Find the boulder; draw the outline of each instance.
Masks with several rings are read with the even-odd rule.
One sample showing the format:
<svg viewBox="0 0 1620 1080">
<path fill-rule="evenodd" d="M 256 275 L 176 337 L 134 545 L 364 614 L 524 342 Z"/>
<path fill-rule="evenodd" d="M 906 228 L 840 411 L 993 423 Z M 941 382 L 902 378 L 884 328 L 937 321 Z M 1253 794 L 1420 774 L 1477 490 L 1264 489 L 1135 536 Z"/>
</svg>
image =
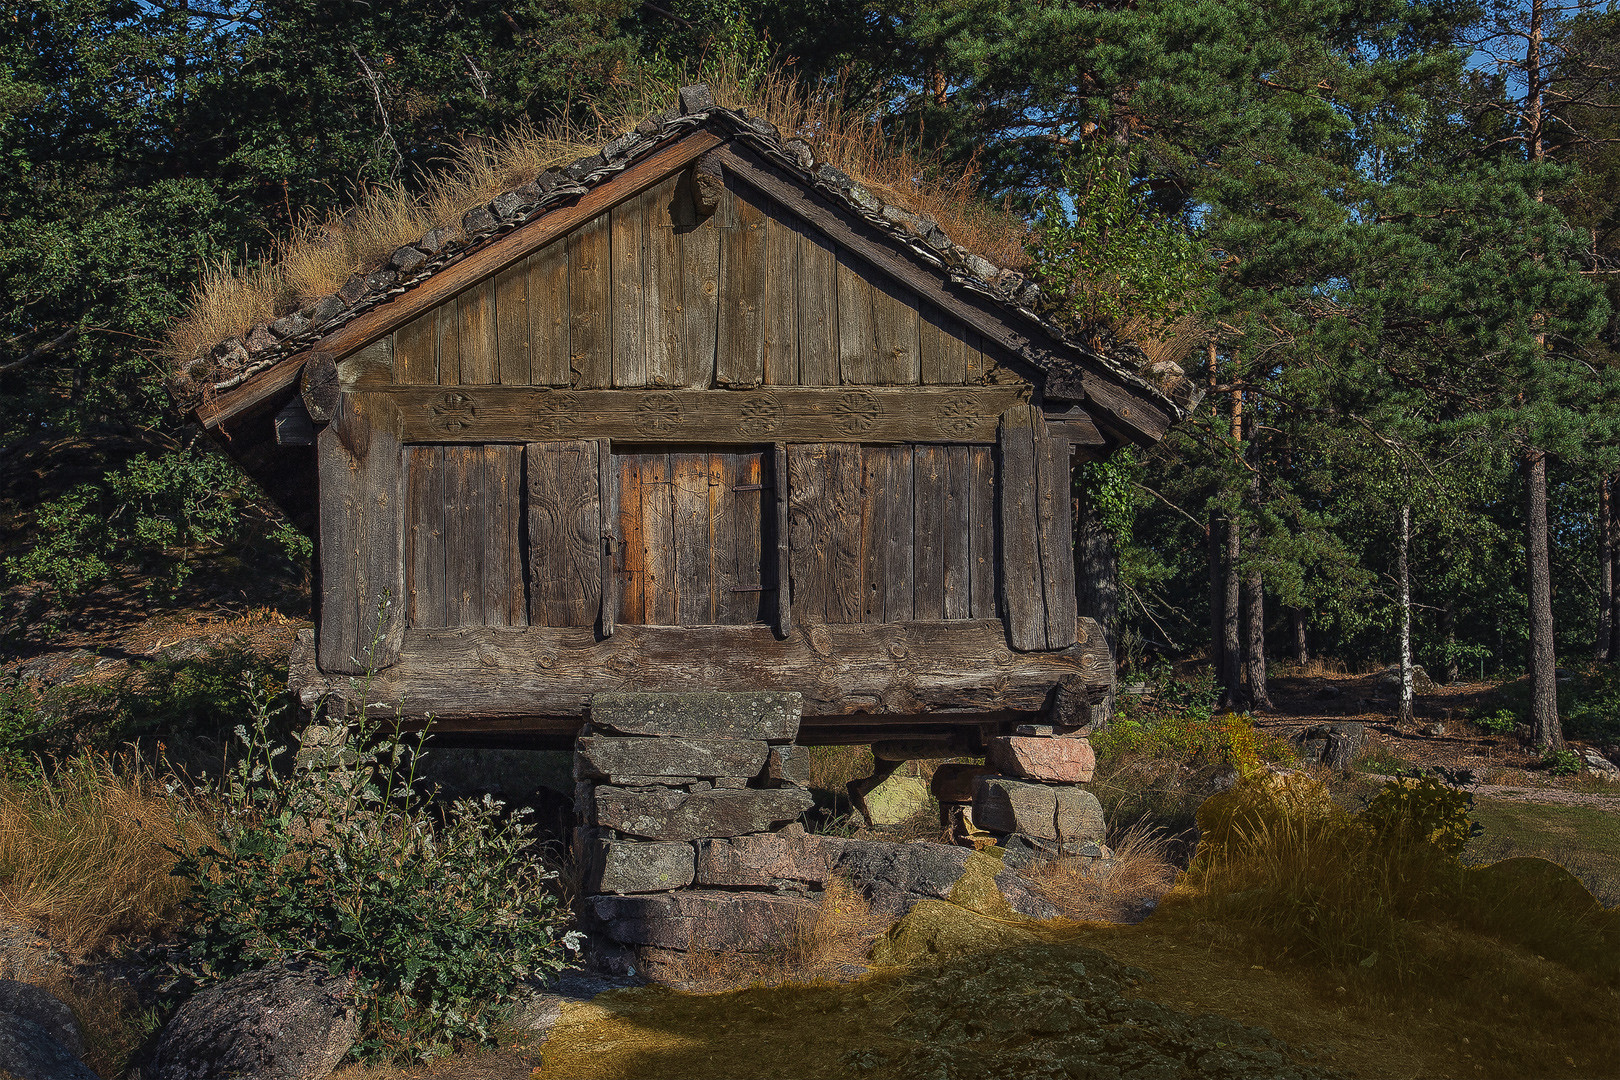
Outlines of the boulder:
<svg viewBox="0 0 1620 1080">
<path fill-rule="evenodd" d="M 929 786 L 921 777 L 901 775 L 890 775 L 864 796 L 870 824 L 875 826 L 896 825 L 909 820 L 927 807 L 929 802 Z"/>
<path fill-rule="evenodd" d="M 12 979 L 0 979 L 0 1013 L 10 1013 L 42 1027 L 59 1043 L 76 1057 L 83 1057 L 85 1049 L 80 1028 L 71 1010 L 57 998 L 41 988 Z"/>
<path fill-rule="evenodd" d="M 20 1080 L 100 1080 L 89 1068 L 42 1025 L 15 1013 L 0 1011 L 0 1076 L 8 1076 Z"/>
<path fill-rule="evenodd" d="M 972 802 L 976 783 L 979 776 L 995 775 L 997 770 L 987 765 L 955 763 L 946 763 L 937 767 L 930 782 L 929 791 L 940 804 L 959 804 Z"/>
<path fill-rule="evenodd" d="M 666 891 L 690 885 L 694 879 L 695 853 L 691 844 L 679 842 L 640 842 L 598 839 L 587 878 L 587 888 L 589 892 L 629 894 Z"/>
<path fill-rule="evenodd" d="M 610 737 L 590 736 L 577 739 L 575 758 L 575 779 L 602 779 L 618 784 L 624 776 L 651 777 L 748 777 L 756 775 L 765 764 L 768 750 L 766 742 L 727 738 L 669 737 Z"/>
<path fill-rule="evenodd" d="M 888 966 L 911 965 L 972 954 L 985 954 L 1032 944 L 1039 940 L 1031 931 L 1017 924 L 977 913 L 964 907 L 941 900 L 924 899 L 920 901 L 883 936 L 874 945 L 871 955 L 873 965 Z"/>
<path fill-rule="evenodd" d="M 1010 870 L 1021 871 L 1034 866 L 1039 866 L 1060 858 L 1078 859 L 1095 867 L 1100 867 L 1104 860 L 1112 859 L 1112 850 L 1095 839 L 1065 843 L 1037 839 L 1021 834 L 1012 834 L 1006 837 L 1001 847 L 1003 864 Z"/>
<path fill-rule="evenodd" d="M 809 748 L 793 744 L 770 746 L 764 775 L 765 779 L 781 784 L 804 787 L 809 784 Z"/>
<path fill-rule="evenodd" d="M 921 841 L 906 844 L 852 840 L 844 843 L 833 869 L 862 895 L 877 913 L 898 917 L 923 898 L 946 899 L 961 878 L 971 852 L 968 848 Z"/>
<path fill-rule="evenodd" d="M 1006 775 L 1055 782 L 1078 783 L 1091 781 L 1095 768 L 1095 755 L 1088 739 L 1081 737 L 1031 737 L 1015 735 L 992 738 L 986 745 L 986 764 Z"/>
<path fill-rule="evenodd" d="M 660 789 L 637 791 L 598 785 L 591 796 L 592 824 L 611 828 L 635 838 L 654 840 L 688 840 L 733 836 L 770 830 L 774 826 L 791 822 L 813 806 L 813 797 L 802 788 L 713 790 L 689 792 Z"/>
<path fill-rule="evenodd" d="M 1320 764 L 1337 771 L 1349 771 L 1352 763 L 1366 745 L 1367 737 L 1365 725 L 1360 723 L 1343 722 L 1314 725 L 1297 736 L 1304 761 Z"/>
<path fill-rule="evenodd" d="M 976 783 L 972 814 L 973 823 L 980 828 L 999 833 L 1022 833 L 1042 839 L 1058 840 L 1056 821 L 1058 788 L 999 776 L 980 776 Z"/>
<path fill-rule="evenodd" d="M 613 693 L 592 696 L 589 719 L 593 732 L 623 735 L 706 737 L 790 742 L 797 735 L 803 700 L 800 693 L 741 693 L 711 692 L 673 694 L 651 693 Z"/>
<path fill-rule="evenodd" d="M 1055 816 L 1056 838 L 1061 845 L 1067 847 L 1086 842 L 1099 842 L 1107 835 L 1103 811 L 1099 800 L 1089 791 L 1075 787 L 1058 787 L 1056 791 L 1056 811 Z"/>
<path fill-rule="evenodd" d="M 787 885 L 821 886 L 826 882 L 847 841 L 806 833 L 800 825 L 792 824 L 776 832 L 703 840 L 697 845 L 696 880 L 699 885 L 733 888 L 781 887 Z"/>
<path fill-rule="evenodd" d="M 318 1080 L 328 1075 L 352 1047 L 359 1031 L 359 1014 L 347 1001 L 353 984 L 322 969 L 279 966 L 238 976 L 201 991 L 180 1007 L 160 1036 L 150 1068 L 142 1074 L 153 1080 L 217 1080 L 228 1076 L 240 1080 Z"/>
<path fill-rule="evenodd" d="M 1602 754 L 1596 750 L 1588 747 L 1578 747 L 1577 750 L 1581 756 L 1589 774 L 1607 780 L 1620 779 L 1620 770 Z"/>
<path fill-rule="evenodd" d="M 1399 692 L 1401 678 L 1399 664 L 1393 664 L 1380 671 L 1375 678 L 1375 686 L 1380 694 Z M 1414 693 L 1428 693 L 1436 690 L 1437 686 L 1427 674 L 1422 665 L 1414 664 L 1412 668 L 1412 680 Z"/>
<path fill-rule="evenodd" d="M 816 918 L 817 904 L 801 898 L 760 893 L 736 893 L 705 890 L 686 890 L 667 893 L 631 896 L 600 896 L 592 898 L 593 911 L 607 937 L 627 945 L 648 946 L 685 951 L 727 951 L 760 952 L 781 948 Z"/>
</svg>

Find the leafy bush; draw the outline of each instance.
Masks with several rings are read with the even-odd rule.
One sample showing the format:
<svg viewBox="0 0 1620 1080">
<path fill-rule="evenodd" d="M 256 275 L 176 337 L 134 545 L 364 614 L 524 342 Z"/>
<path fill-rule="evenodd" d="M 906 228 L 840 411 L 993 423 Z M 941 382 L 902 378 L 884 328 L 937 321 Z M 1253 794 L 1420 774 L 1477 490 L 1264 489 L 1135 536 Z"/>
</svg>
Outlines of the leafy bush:
<svg viewBox="0 0 1620 1080">
<path fill-rule="evenodd" d="M 1470 818 L 1473 802 L 1472 795 L 1444 781 L 1436 775 L 1411 773 L 1388 781 L 1361 813 L 1360 819 L 1371 828 L 1381 843 L 1390 846 L 1406 845 L 1416 841 L 1424 841 L 1434 846 L 1448 859 L 1458 859 L 1469 840 L 1483 832 Z"/>
<path fill-rule="evenodd" d="M 188 449 L 156 458 L 141 454 L 92 483 L 81 484 L 39 506 L 35 516 L 37 534 L 31 548 L 5 560 L 4 568 L 12 581 L 38 583 L 57 604 L 68 603 L 111 577 L 117 568 L 126 568 L 147 576 L 149 593 L 174 592 L 192 575 L 198 555 L 267 536 L 292 560 L 308 559 L 311 543 L 286 522 L 255 509 L 260 499 L 250 480 L 224 455 Z"/>
<path fill-rule="evenodd" d="M 38 776 L 40 740 L 50 725 L 42 712 L 38 694 L 15 677 L 0 680 L 0 781 L 15 781 Z"/>
<path fill-rule="evenodd" d="M 1541 760 L 1543 766 L 1551 775 L 1565 776 L 1578 775 L 1584 771 L 1585 764 L 1580 755 L 1572 749 L 1564 748 L 1547 748 Z"/>
<path fill-rule="evenodd" d="M 1577 679 L 1573 702 L 1566 703 L 1561 697 L 1560 708 L 1566 736 L 1596 743 L 1620 741 L 1620 672 L 1611 664 L 1592 665 Z"/>
<path fill-rule="evenodd" d="M 1248 716 L 1230 712 L 1217 714 L 1214 709 L 1218 696 L 1211 674 L 1205 673 L 1191 679 L 1176 678 L 1166 666 L 1160 666 L 1149 679 L 1150 693 L 1143 698 L 1122 697 L 1119 713 L 1111 725 L 1091 738 L 1100 757 L 1111 758 L 1133 754 L 1176 761 L 1229 765 L 1246 775 L 1266 760 L 1291 760 L 1293 755 L 1286 741 L 1259 733 Z"/>
<path fill-rule="evenodd" d="M 365 1020 L 360 1050 L 371 1056 L 423 1058 L 448 1049 L 456 1039 L 489 1039 L 520 979 L 563 967 L 565 949 L 577 945 L 577 934 L 564 931 L 568 915 L 548 886 L 552 878 L 532 852 L 533 830 L 522 810 L 508 815 L 490 796 L 438 806 L 415 784 L 424 735 L 411 742 L 384 736 L 373 721 L 307 728 L 290 763 L 268 735 L 268 710 L 261 690 L 252 688 L 253 724 L 237 730 L 246 752 L 211 792 L 223 809 L 218 843 L 179 852 L 175 872 L 193 887 L 175 975 L 198 986 L 289 958 L 320 962 L 336 973 L 352 973 Z"/>
<path fill-rule="evenodd" d="M 1512 709 L 1502 708 L 1487 714 L 1483 713 L 1472 720 L 1475 725 L 1489 734 L 1499 736 L 1511 733 L 1515 727 L 1520 721 L 1518 715 Z"/>
</svg>

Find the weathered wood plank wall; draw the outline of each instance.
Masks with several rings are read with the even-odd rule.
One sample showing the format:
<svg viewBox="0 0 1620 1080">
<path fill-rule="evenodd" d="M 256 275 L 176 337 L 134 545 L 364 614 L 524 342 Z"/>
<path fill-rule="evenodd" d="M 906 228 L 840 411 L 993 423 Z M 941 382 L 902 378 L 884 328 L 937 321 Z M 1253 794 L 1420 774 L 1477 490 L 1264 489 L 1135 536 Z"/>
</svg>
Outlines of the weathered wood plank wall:
<svg viewBox="0 0 1620 1080">
<path fill-rule="evenodd" d="M 994 465 L 990 446 L 880 446 L 844 444 L 789 444 L 786 449 L 789 478 L 789 531 L 792 601 L 797 618 L 838 624 L 996 618 L 995 569 Z"/>
<path fill-rule="evenodd" d="M 697 217 L 683 172 L 636 196 L 394 332 L 394 384 L 706 389 L 717 387 L 969 385 L 1009 378 L 976 334 L 878 273 L 859 258 L 827 241 L 770 200 L 729 178 L 718 210 L 706 218 Z"/>
</svg>

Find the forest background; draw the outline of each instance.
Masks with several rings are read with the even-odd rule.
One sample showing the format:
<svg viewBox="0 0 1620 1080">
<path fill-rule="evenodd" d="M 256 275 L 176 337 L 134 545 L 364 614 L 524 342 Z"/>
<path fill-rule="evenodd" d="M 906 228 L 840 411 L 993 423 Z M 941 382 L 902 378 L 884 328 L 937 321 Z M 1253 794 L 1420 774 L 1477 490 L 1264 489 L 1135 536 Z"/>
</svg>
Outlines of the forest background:
<svg viewBox="0 0 1620 1080">
<path fill-rule="evenodd" d="M 1556 665 L 1564 658 L 1620 659 L 1614 490 L 1620 463 L 1620 17 L 1612 4 L 1514 0 L 1161 0 L 1155 3 L 1059 3 L 1048 0 L 818 0 L 792 5 L 720 0 L 409 0 L 385 4 L 299 0 L 35 0 L 0 15 L 0 497 L 4 508 L 5 632 L 16 649 L 60 632 L 122 592 L 159 608 L 217 558 L 308 575 L 309 546 L 174 404 L 175 327 L 205 275 L 249 274 L 371 190 L 424 191 L 457 166 L 465 149 L 522 125 L 597 130 L 646 82 L 786 78 L 909 155 L 920 181 L 970 186 L 1017 240 L 1006 258 L 1039 277 L 1085 335 L 1150 339 L 1208 388 L 1202 407 L 1160 446 L 1085 468 L 1077 482 L 1083 609 L 1105 620 L 1126 663 L 1207 657 L 1233 706 L 1264 705 L 1266 659 L 1425 663 L 1436 677 L 1531 675 L 1526 716 L 1538 744 L 1562 744 Z"/>
</svg>

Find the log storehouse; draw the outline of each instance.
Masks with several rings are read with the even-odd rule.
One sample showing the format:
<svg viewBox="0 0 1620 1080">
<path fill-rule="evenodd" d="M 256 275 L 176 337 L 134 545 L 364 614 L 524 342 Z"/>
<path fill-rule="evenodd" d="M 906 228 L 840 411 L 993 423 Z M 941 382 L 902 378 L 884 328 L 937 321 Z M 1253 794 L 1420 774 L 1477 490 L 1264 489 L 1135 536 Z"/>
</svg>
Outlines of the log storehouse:
<svg viewBox="0 0 1620 1080">
<path fill-rule="evenodd" d="M 687 748 L 646 776 L 616 760 L 600 731 L 580 740 L 583 778 L 675 821 L 680 799 L 768 793 L 781 807 L 661 828 L 605 823 L 582 790 L 582 816 L 603 843 L 660 844 L 658 890 L 693 883 L 691 851 L 771 833 L 807 807 L 781 790 L 803 782 L 784 745 L 882 743 L 887 758 L 989 752 L 1000 773 L 1038 782 L 1053 753 L 1022 744 L 1084 731 L 1112 683 L 1112 661 L 1099 626 L 1076 612 L 1070 469 L 1125 444 L 1152 444 L 1192 406 L 1195 391 L 1173 364 L 1148 365 L 1126 344 L 1103 355 L 1046 318 L 1039 287 L 954 245 L 936 224 L 885 202 L 768 125 L 716 106 L 703 86 L 682 90 L 679 104 L 583 159 L 467 213 L 459 234 L 439 228 L 334 294 L 214 349 L 216 372 L 197 419 L 318 542 L 317 627 L 299 638 L 289 681 L 303 703 L 369 704 L 467 739 L 572 747 L 600 694 L 625 716 L 642 707 L 623 694 L 679 695 L 665 727 L 619 723 L 618 742 L 757 740 L 745 769 Z"/>
</svg>

